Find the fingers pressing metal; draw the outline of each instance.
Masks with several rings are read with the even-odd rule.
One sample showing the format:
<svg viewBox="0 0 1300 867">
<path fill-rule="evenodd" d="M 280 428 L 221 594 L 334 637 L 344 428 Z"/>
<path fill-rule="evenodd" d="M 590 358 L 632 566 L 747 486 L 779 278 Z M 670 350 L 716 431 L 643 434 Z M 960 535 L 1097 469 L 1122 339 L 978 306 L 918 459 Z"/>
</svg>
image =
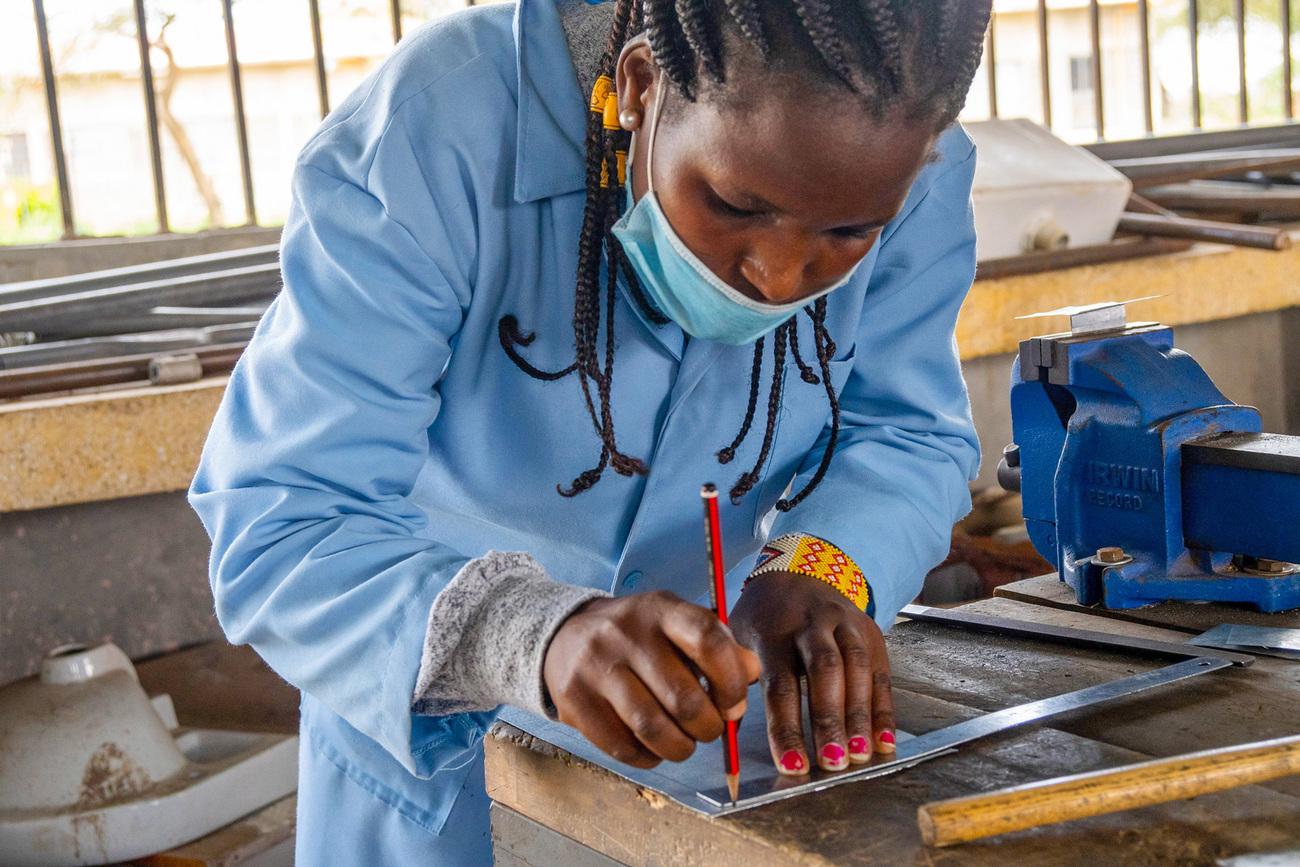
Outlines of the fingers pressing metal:
<svg viewBox="0 0 1300 867">
<path fill-rule="evenodd" d="M 770 749 L 778 771 L 784 775 L 806 775 L 811 767 L 806 753 L 802 723 L 802 699 L 796 660 L 792 656 L 774 663 L 770 658 L 765 668 L 764 681 L 765 705 Z"/>
<path fill-rule="evenodd" d="M 839 645 L 830 631 L 816 630 L 801 634 L 796 644 L 807 674 L 809 709 L 818 764 L 825 770 L 836 771 L 844 769 L 849 763 L 845 725 L 846 672 L 844 659 Z"/>
</svg>

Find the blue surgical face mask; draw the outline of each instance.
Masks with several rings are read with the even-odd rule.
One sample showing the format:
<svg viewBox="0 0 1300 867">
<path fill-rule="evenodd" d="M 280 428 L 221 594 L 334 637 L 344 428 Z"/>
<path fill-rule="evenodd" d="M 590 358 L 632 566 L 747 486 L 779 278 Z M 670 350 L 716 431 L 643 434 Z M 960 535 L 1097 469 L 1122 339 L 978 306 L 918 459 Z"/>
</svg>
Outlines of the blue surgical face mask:
<svg viewBox="0 0 1300 867">
<path fill-rule="evenodd" d="M 658 310 L 675 322 L 692 337 L 736 345 L 748 344 L 771 331 L 818 298 L 846 284 L 856 270 L 857 264 L 839 280 L 809 297 L 786 304 L 769 304 L 754 300 L 733 288 L 709 269 L 680 239 L 663 213 L 653 188 L 653 160 L 655 133 L 667 91 L 667 79 L 661 71 L 657 98 L 648 133 L 650 137 L 647 147 L 647 193 L 629 209 L 612 228 L 639 279 L 640 286 Z M 627 168 L 627 196 L 632 199 L 631 164 L 630 157 Z"/>
</svg>

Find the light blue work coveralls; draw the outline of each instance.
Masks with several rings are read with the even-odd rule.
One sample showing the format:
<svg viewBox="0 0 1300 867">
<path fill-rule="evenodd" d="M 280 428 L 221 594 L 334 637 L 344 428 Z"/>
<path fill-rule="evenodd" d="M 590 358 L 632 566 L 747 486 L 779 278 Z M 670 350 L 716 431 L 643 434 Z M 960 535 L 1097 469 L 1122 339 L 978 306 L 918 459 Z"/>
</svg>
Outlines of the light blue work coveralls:
<svg viewBox="0 0 1300 867">
<path fill-rule="evenodd" d="M 667 589 L 694 600 L 706 591 L 699 488 L 707 480 L 726 488 L 755 461 L 762 438 L 762 415 L 732 464 L 720 467 L 714 454 L 732 440 L 745 414 L 753 349 L 685 339 L 677 325 L 650 325 L 625 294 L 617 298 L 613 416 L 621 449 L 648 461 L 649 477 L 625 478 L 611 472 L 579 497 L 562 498 L 555 489 L 596 464 L 601 450 L 575 378 L 538 382 L 517 369 L 498 344 L 498 319 L 509 313 L 538 338 L 521 352 L 536 366 L 557 371 L 573 362 L 573 295 L 584 194 L 585 108 L 553 0 L 467 9 L 409 35 L 381 68 L 332 113 L 299 157 L 282 245 L 283 288 L 235 370 L 209 437 L 190 498 L 213 539 L 211 578 L 219 620 L 232 642 L 252 644 L 278 673 L 303 691 L 298 848 L 299 865 L 437 865 L 490 863 L 480 743 L 492 713 L 429 717 L 410 712 L 431 602 L 466 561 L 491 549 L 529 552 L 558 580 L 615 592 Z M 794 475 L 799 490 L 820 460 L 830 413 L 824 388 L 803 383 L 790 360 L 773 451 L 760 484 L 737 506 L 721 506 L 726 560 L 743 577 L 765 536 L 803 530 L 834 541 L 862 567 L 874 592 L 876 618 L 886 628 L 948 549 L 951 525 L 969 509 L 968 488 L 978 454 L 954 338 L 956 315 L 973 278 L 972 142 L 953 128 L 852 281 L 828 297 L 828 328 L 838 347 L 831 368 L 844 425 L 829 473 L 814 494 L 790 513 L 768 514 Z M 801 316 L 801 346 L 814 346 L 807 317 Z"/>
</svg>

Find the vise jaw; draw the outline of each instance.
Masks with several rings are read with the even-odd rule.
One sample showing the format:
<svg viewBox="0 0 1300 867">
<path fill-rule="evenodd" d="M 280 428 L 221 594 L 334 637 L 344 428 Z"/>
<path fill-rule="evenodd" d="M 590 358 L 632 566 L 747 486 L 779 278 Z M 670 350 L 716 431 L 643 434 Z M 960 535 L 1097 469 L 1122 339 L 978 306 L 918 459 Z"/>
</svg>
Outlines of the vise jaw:
<svg viewBox="0 0 1300 867">
<path fill-rule="evenodd" d="M 1258 410 L 1228 401 L 1190 355 L 1174 348 L 1172 329 L 1153 323 L 1126 323 L 1121 305 L 1096 305 L 1075 321 L 1074 331 L 1025 340 L 1012 370 L 1011 401 L 1014 444 L 1008 447 L 998 476 L 1004 487 L 1022 492 L 1024 516 L 1034 547 L 1055 566 L 1081 603 L 1128 609 L 1169 599 L 1248 603 L 1269 612 L 1300 606 L 1300 524 L 1300 438 L 1262 434 Z"/>
</svg>

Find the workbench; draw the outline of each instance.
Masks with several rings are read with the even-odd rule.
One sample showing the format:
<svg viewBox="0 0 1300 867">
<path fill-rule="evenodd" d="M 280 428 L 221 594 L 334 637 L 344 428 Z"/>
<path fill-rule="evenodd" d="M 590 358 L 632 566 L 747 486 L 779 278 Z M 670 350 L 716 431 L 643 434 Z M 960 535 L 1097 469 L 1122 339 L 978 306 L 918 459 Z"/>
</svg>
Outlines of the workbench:
<svg viewBox="0 0 1300 867">
<path fill-rule="evenodd" d="M 647 865 L 911 865 L 1213 864 L 1222 857 L 1300 848 L 1300 778 L 1292 777 L 1194 799 L 1035 829 L 944 849 L 922 846 L 915 811 L 923 803 L 1053 777 L 1300 732 L 1300 663 L 1260 656 L 1252 667 L 1228 669 L 986 739 L 900 773 L 760 807 L 729 817 L 708 819 L 501 723 L 487 740 L 487 787 L 493 799 L 493 831 L 499 867 Z M 1173 660 L 986 634 L 946 625 L 903 621 L 888 634 L 899 729 L 919 734 L 998 709 L 1118 679 Z M 1008 585 L 998 598 L 971 603 L 961 610 L 1167 641 L 1185 642 L 1207 618 L 1256 623 L 1245 609 L 1171 603 L 1124 613 L 1125 620 L 1071 604 L 1052 575 Z M 1300 628 L 1300 614 L 1270 615 L 1270 625 Z M 754 709 L 745 723 L 762 726 L 761 711 Z"/>
</svg>

